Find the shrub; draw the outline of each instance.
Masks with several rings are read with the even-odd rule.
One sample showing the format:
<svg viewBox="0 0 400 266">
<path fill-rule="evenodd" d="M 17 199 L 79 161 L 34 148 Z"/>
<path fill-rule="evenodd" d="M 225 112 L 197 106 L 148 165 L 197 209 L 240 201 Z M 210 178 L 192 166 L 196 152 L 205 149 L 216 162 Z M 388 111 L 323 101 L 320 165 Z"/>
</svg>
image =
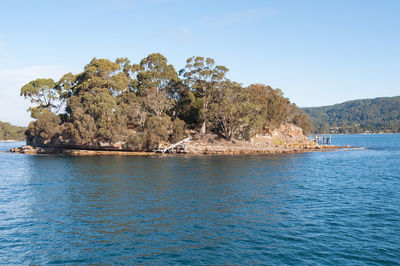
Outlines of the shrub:
<svg viewBox="0 0 400 266">
<path fill-rule="evenodd" d="M 135 150 L 142 150 L 144 145 L 144 137 L 143 133 L 139 132 L 135 132 L 129 134 L 126 144 L 128 149 Z"/>
<path fill-rule="evenodd" d="M 56 136 L 61 133 L 60 130 L 61 119 L 55 114 L 49 111 L 46 110 L 41 113 L 36 121 L 33 125 L 30 125 L 30 127 L 33 126 L 33 130 L 35 135 L 40 137 L 44 139 L 50 139 Z"/>
<path fill-rule="evenodd" d="M 171 137 L 171 141 L 176 142 L 180 141 L 181 140 L 185 137 L 185 131 L 186 125 L 185 127 L 185 122 L 181 120 L 178 118 L 177 118 L 173 121 L 172 130 L 173 132 Z"/>
<path fill-rule="evenodd" d="M 169 134 L 172 124 L 170 117 L 165 115 L 166 116 L 152 116 L 150 117 L 146 120 L 144 128 L 145 128 L 144 132 L 145 148 L 150 150 L 153 149 L 157 148 L 158 144 L 162 141 L 167 141 L 169 137 Z"/>
</svg>

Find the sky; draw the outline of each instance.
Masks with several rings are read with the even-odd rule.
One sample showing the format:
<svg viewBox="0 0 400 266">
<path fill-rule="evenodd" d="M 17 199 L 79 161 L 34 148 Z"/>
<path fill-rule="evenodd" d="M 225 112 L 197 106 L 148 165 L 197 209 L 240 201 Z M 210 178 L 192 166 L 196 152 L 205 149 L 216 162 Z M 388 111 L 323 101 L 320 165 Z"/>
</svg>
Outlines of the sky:
<svg viewBox="0 0 400 266">
<path fill-rule="evenodd" d="M 235 1 L 231 0 L 124 0 L 46 1 L 0 0 L 0 121 L 6 121 L 18 125 L 26 126 L 31 119 L 27 111 L 30 102 L 19 95 L 20 87 L 37 78 L 51 78 L 58 80 L 65 72 L 80 73 L 93 57 L 114 60 L 119 57 L 126 57 L 137 63 L 149 54 L 156 52 L 162 53 L 177 70 L 183 68 L 188 57 L 195 56 L 213 57 L 218 65 L 229 67 L 228 78 L 246 86 L 255 83 L 263 83 L 282 90 L 289 99 L 301 107 L 322 106 L 343 102 L 348 100 L 400 95 L 400 0 L 338 0 L 332 1 L 312 0 L 258 0 Z"/>
</svg>

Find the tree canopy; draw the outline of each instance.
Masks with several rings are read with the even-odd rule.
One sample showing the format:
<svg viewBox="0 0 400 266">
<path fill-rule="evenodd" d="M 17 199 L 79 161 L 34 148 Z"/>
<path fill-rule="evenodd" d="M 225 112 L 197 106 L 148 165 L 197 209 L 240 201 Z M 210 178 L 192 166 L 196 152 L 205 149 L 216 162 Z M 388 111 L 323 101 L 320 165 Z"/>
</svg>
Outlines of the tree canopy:
<svg viewBox="0 0 400 266">
<path fill-rule="evenodd" d="M 77 74 L 67 73 L 57 82 L 50 79 L 38 79 L 30 82 L 21 88 L 21 95 L 31 100 L 36 105 L 28 110 L 36 120 L 30 124 L 27 131 L 28 141 L 38 145 L 47 143 L 94 146 L 104 143 L 119 143 L 129 150 L 150 150 L 163 142 L 178 141 L 184 138 L 187 130 L 197 131 L 203 134 L 210 132 L 221 135 L 228 140 L 237 139 L 249 139 L 256 134 L 273 130 L 283 122 L 292 122 L 302 127 L 306 132 L 311 130 L 307 115 L 284 97 L 282 91 L 262 84 L 255 84 L 245 87 L 238 83 L 229 80 L 226 76 L 228 68 L 216 64 L 212 58 L 192 57 L 187 60 L 185 68 L 177 72 L 164 56 L 154 52 L 136 64 L 125 58 L 118 58 L 114 61 L 94 58 L 84 68 L 83 72 Z"/>
</svg>

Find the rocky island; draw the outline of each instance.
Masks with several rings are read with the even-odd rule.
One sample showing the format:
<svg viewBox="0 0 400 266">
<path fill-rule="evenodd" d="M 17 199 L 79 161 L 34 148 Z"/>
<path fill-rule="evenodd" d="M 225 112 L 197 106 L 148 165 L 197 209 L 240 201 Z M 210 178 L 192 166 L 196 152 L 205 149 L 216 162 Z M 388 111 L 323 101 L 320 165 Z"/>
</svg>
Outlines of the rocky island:
<svg viewBox="0 0 400 266">
<path fill-rule="evenodd" d="M 26 132 L 27 145 L 10 151 L 31 154 L 57 153 L 69 155 L 98 155 L 103 154 L 126 155 L 146 155 L 170 153 L 181 154 L 241 154 L 298 152 L 318 150 L 330 150 L 338 147 L 328 145 L 320 146 L 305 136 L 311 131 L 311 124 L 306 114 L 287 98 L 283 97 L 283 91 L 261 84 L 253 84 L 246 87 L 227 78 L 228 67 L 216 65 L 212 58 L 192 57 L 188 59 L 184 68 L 177 72 L 162 54 L 155 53 L 148 56 L 136 64 L 125 58 L 119 58 L 114 62 L 107 59 L 92 59 L 80 74 L 67 73 L 58 81 L 40 78 L 30 82 L 21 88 L 21 95 L 35 104 L 29 110 L 34 121 L 30 123 Z"/>
</svg>

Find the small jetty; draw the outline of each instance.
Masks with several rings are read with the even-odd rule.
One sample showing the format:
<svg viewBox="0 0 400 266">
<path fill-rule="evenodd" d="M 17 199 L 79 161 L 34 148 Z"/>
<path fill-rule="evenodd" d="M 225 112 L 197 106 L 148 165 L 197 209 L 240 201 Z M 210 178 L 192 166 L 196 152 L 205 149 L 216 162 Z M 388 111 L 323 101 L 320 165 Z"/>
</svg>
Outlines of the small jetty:
<svg viewBox="0 0 400 266">
<path fill-rule="evenodd" d="M 329 135 L 316 135 L 309 139 L 317 143 L 317 144 L 321 144 L 325 145 L 326 144 L 330 144 L 332 143 L 332 139 L 331 135 L 327 136 Z"/>
</svg>

